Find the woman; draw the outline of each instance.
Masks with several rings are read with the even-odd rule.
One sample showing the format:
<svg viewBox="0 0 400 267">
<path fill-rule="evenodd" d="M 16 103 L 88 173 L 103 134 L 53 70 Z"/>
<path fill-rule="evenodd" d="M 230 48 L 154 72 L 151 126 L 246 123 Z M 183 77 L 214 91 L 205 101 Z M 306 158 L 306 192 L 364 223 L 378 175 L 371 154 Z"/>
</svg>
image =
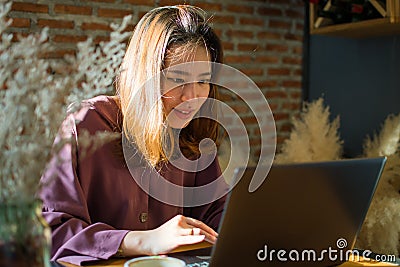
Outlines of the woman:
<svg viewBox="0 0 400 267">
<path fill-rule="evenodd" d="M 78 264 L 87 261 L 122 256 L 166 254 L 181 245 L 197 243 L 205 240 L 214 244 L 217 237 L 217 230 L 226 197 L 222 197 L 210 203 L 194 207 L 174 205 L 152 197 L 140 183 L 144 181 L 151 190 L 160 190 L 151 186 L 155 174 L 143 175 L 123 158 L 122 139 L 126 139 L 137 151 L 138 166 L 149 166 L 165 179 L 177 185 L 195 187 L 210 183 L 222 175 L 215 156 L 206 168 L 194 172 L 181 169 L 171 163 L 171 159 L 179 158 L 180 151 L 188 159 L 201 159 L 199 144 L 205 137 L 217 142 L 218 126 L 215 120 L 193 118 L 203 112 L 210 113 L 210 106 L 206 99 L 214 99 L 217 95 L 217 87 L 208 83 L 212 74 L 212 62 L 222 63 L 222 48 L 216 35 L 207 23 L 202 10 L 191 6 L 183 5 L 157 8 L 145 14 L 136 27 L 126 53 L 117 82 L 117 93 L 115 97 L 101 96 L 91 99 L 77 112 L 70 115 L 63 126 L 63 134 L 75 141 L 62 147 L 57 159 L 53 159 L 43 178 L 57 177 L 40 193 L 43 200 L 43 214 L 52 229 L 52 258 Z M 119 141 L 105 144 L 85 157 L 78 139 L 85 130 L 92 134 L 101 131 L 124 133 Z M 205 63 L 186 72 L 178 69 L 181 63 L 201 62 Z M 166 70 L 159 76 L 161 70 Z"/>
</svg>

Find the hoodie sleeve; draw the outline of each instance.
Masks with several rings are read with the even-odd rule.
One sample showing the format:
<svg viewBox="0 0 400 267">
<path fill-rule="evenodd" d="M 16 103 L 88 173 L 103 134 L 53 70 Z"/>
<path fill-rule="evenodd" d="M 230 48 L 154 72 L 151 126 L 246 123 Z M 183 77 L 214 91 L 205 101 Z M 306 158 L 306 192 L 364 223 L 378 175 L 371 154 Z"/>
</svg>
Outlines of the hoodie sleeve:
<svg viewBox="0 0 400 267">
<path fill-rule="evenodd" d="M 41 179 L 42 185 L 42 189 L 40 195 L 43 202 L 43 206 L 42 213 L 52 230 L 52 260 L 59 260 L 68 262 L 79 265 L 85 262 L 102 259 L 107 259 L 116 254 L 122 240 L 128 231 L 126 230 L 117 230 L 108 224 L 99 222 L 93 223 L 89 213 L 86 198 L 86 194 L 82 188 L 80 179 L 77 177 L 78 161 L 76 119 L 75 115 L 69 115 L 63 123 L 59 134 L 56 139 L 55 144 L 60 145 L 63 140 L 71 140 L 63 144 L 61 150 L 52 158 L 45 171 Z M 89 111 L 89 109 L 79 111 L 84 113 Z"/>
</svg>

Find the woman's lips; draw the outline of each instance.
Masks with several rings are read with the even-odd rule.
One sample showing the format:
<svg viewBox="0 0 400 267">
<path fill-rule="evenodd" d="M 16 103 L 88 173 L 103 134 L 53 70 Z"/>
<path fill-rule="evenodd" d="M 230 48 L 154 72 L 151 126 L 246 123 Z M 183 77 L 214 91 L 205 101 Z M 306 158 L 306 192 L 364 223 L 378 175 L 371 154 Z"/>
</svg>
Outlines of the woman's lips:
<svg viewBox="0 0 400 267">
<path fill-rule="evenodd" d="M 182 110 L 174 108 L 173 110 L 176 116 L 181 119 L 185 120 L 191 118 L 192 116 L 193 110 Z"/>
</svg>

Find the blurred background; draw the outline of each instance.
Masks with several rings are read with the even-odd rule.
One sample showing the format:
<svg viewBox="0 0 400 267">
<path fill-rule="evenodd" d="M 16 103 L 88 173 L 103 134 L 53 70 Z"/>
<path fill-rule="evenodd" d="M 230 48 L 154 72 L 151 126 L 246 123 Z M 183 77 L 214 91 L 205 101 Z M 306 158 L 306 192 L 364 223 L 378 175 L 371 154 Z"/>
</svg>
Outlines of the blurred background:
<svg viewBox="0 0 400 267">
<path fill-rule="evenodd" d="M 184 1 L 164 0 L 89 0 L 85 1 L 63 0 L 14 1 L 9 17 L 14 19 L 8 31 L 25 35 L 30 32 L 37 32 L 46 26 L 50 28 L 50 42 L 56 45 L 57 49 L 45 57 L 57 60 L 62 58 L 65 54 L 73 54 L 77 43 L 90 36 L 98 43 L 109 38 L 110 22 L 120 22 L 125 15 L 133 14 L 133 25 L 149 10 L 159 6 L 181 4 L 190 4 L 203 8 L 211 18 L 210 20 L 222 41 L 225 54 L 225 63 L 242 71 L 252 79 L 266 96 L 275 119 L 277 134 L 277 151 L 291 132 L 291 118 L 299 115 L 303 101 L 312 101 L 323 96 L 325 104 L 330 107 L 332 118 L 340 115 L 340 126 L 339 131 L 344 142 L 344 157 L 355 157 L 361 154 L 363 142 L 366 136 L 378 131 L 387 115 L 400 112 L 400 30 L 398 20 L 388 29 L 381 25 L 364 27 L 361 32 L 357 29 L 344 34 L 335 28 L 324 32 L 319 30 L 329 29 L 332 23 L 344 23 L 348 25 L 362 20 L 379 21 L 378 16 L 383 17 L 372 4 L 376 3 L 382 7 L 381 12 L 389 9 L 388 2 L 393 3 L 395 9 L 399 9 L 398 0 L 337 0 L 314 0 L 310 1 L 296 0 L 188 0 Z M 254 117 L 246 104 L 237 97 L 226 90 L 222 90 L 222 100 L 229 104 L 240 116 L 245 124 L 250 138 L 251 156 L 256 161 L 260 152 L 260 130 Z M 321 9 L 310 12 L 310 2 Z M 134 26 L 129 26 L 127 30 L 132 31 Z"/>
</svg>

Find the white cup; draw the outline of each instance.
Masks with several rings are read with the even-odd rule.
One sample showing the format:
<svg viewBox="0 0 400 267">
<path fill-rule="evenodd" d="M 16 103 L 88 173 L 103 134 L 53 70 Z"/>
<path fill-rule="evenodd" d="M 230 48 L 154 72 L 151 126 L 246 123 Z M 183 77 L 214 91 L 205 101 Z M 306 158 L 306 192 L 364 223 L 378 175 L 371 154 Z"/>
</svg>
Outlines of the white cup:
<svg viewBox="0 0 400 267">
<path fill-rule="evenodd" d="M 163 256 L 144 256 L 146 257 L 141 257 L 132 259 L 126 262 L 125 261 L 124 267 L 185 267 L 187 264 L 183 261 L 179 259 L 171 257 Z"/>
</svg>

